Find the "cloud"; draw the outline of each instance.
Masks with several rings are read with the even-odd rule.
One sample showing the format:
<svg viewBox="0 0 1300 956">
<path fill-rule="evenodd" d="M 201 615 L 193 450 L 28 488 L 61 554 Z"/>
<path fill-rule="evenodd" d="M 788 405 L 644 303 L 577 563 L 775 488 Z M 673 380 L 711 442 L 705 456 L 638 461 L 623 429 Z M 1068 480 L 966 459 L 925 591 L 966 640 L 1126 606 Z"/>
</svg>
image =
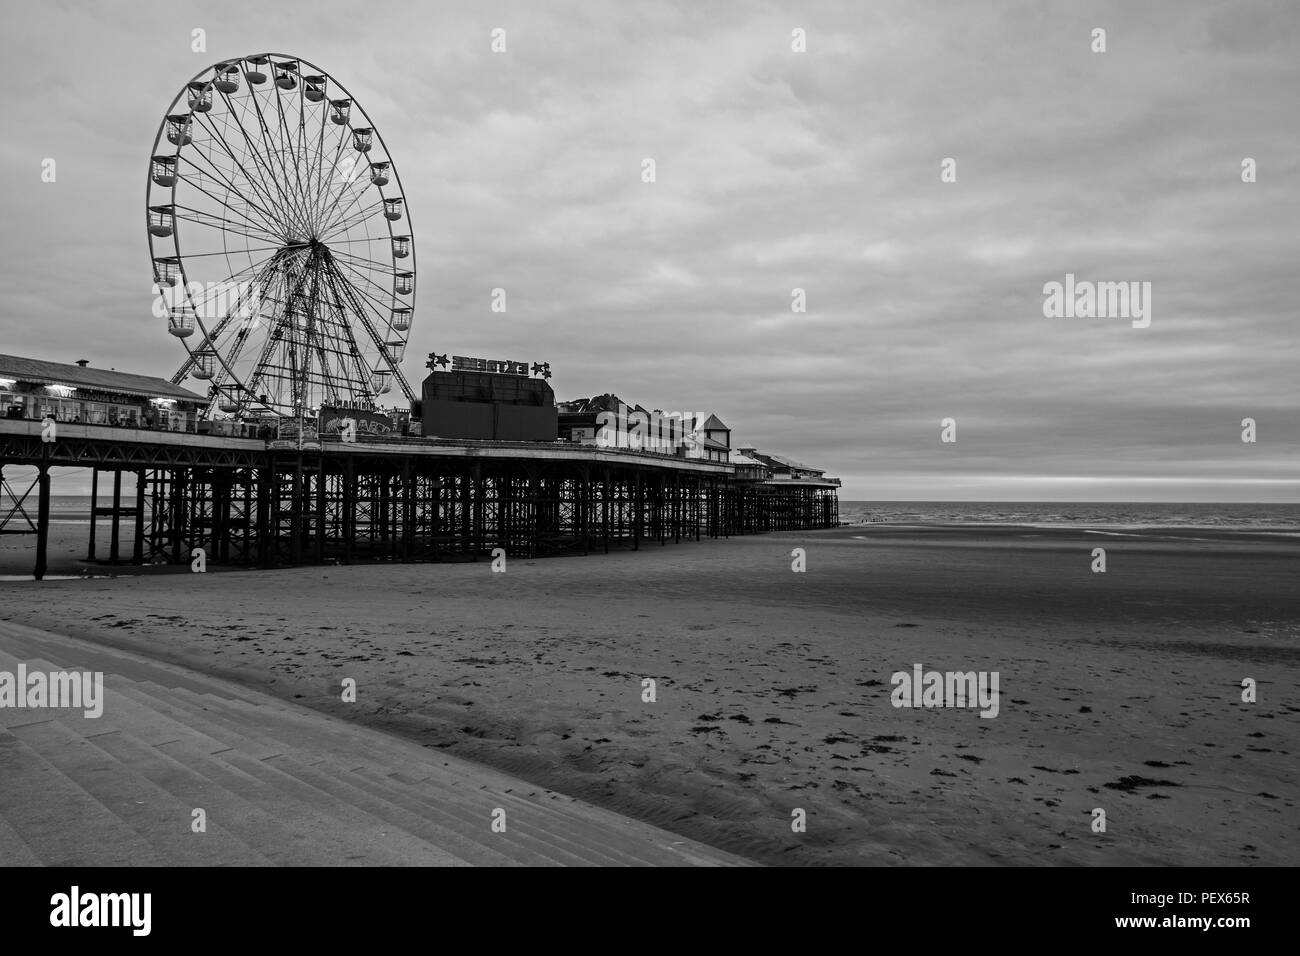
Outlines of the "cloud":
<svg viewBox="0 0 1300 956">
<path fill-rule="evenodd" d="M 149 312 L 151 278 L 143 227 L 143 189 L 151 141 L 172 97 L 204 64 L 265 48 L 299 54 L 339 78 L 369 113 L 397 161 L 417 241 L 420 291 L 406 372 L 416 378 L 428 350 L 502 354 L 551 362 L 560 398 L 612 391 L 651 406 L 716 410 L 743 440 L 847 476 L 846 499 L 959 494 L 973 481 L 985 498 L 1059 493 L 1064 478 L 1089 495 L 1184 494 L 1186 480 L 1210 498 L 1277 494 L 1300 448 L 1293 278 L 1300 207 L 1297 9 L 1287 3 L 1009 3 L 936 7 L 911 4 L 385 4 L 365 11 L 327 0 L 307 5 L 162 3 L 15 7 L 0 45 L 8 69 L 0 272 L 5 351 L 169 375 L 183 356 Z M 1044 320 L 1041 287 L 1071 271 L 1081 278 L 1153 282 L 1153 326 L 1136 331 L 1120 320 Z M 950 414 L 960 421 L 958 446 L 939 446 L 938 420 Z M 1261 422 L 1257 446 L 1233 441 L 1244 416 Z M 1090 30 L 1106 26 L 1109 52 L 1089 52 Z M 208 29 L 208 55 L 190 52 L 190 30 Z M 489 312 L 491 289 L 508 289 L 509 312 Z M 58 159 L 58 183 L 40 183 L 40 160 Z M 491 28 L 507 29 L 508 53 L 489 51 Z M 1244 156 L 1258 160 L 1259 182 L 1239 181 Z M 789 51 L 794 26 L 808 30 L 808 53 Z M 957 183 L 939 182 L 942 158 L 957 160 Z M 806 289 L 808 313 L 789 311 L 793 288 Z M 656 159 L 657 182 L 640 181 L 643 158 Z"/>
</svg>

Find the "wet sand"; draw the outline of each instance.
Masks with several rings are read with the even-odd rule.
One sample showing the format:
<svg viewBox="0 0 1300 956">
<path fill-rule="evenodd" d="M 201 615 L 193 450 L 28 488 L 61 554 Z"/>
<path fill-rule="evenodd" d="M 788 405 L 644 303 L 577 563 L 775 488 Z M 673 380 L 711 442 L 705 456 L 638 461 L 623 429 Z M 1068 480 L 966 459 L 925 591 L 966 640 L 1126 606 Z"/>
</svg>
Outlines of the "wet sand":
<svg viewBox="0 0 1300 956">
<path fill-rule="evenodd" d="M 760 861 L 797 864 L 1293 864 L 1300 862 L 1295 754 L 1300 738 L 1300 539 L 1184 531 L 1132 538 L 1029 528 L 907 528 L 872 526 L 672 545 L 584 558 L 509 560 L 506 574 L 493 574 L 488 563 L 319 567 L 275 571 L 165 572 L 87 580 L 0 583 L 0 617 L 135 649 L 230 677 L 338 715 L 376 725 Z M 987 720 L 974 709 L 897 709 L 890 703 L 890 675 L 919 663 L 927 669 L 1000 673 L 1000 714 Z M 50 573 L 80 570 L 85 528 L 57 525 Z M 29 571 L 31 540 L 0 541 L 0 571 Z M 1090 572 L 1093 547 L 1107 548 L 1107 573 Z M 357 704 L 338 700 L 344 677 L 357 680 Z M 807 548 L 807 573 L 792 573 L 790 551 Z M 1258 682 L 1258 703 L 1241 702 L 1241 680 Z M 1093 808 L 1106 810 L 1106 833 L 1092 832 Z M 807 833 L 790 830 L 796 808 L 807 813 Z M 656 681 L 656 702 L 642 701 L 644 678 Z"/>
</svg>

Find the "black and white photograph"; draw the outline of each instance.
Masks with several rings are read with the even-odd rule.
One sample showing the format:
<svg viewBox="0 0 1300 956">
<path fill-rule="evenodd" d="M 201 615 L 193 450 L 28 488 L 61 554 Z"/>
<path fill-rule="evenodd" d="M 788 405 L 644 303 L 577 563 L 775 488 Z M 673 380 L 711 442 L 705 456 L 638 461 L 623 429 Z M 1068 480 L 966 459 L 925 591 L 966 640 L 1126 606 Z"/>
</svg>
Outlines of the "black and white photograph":
<svg viewBox="0 0 1300 956">
<path fill-rule="evenodd" d="M 501 875 L 484 883 L 409 874 L 416 867 L 873 868 L 894 890 L 872 905 L 918 922 L 943 917 L 958 885 L 1000 935 L 1049 919 L 1055 933 L 1239 943 L 1285 917 L 1251 882 L 1300 864 L 1300 237 L 1300 5 L 1290 0 L 941 0 L 202 2 L 191 0 L 3 0 L 0 261 L 0 873 L 14 921 L 49 938 L 196 940 L 197 899 L 239 892 L 489 892 L 565 893 L 565 883 Z M 206 924 L 223 945 L 255 911 L 238 905 Z"/>
</svg>

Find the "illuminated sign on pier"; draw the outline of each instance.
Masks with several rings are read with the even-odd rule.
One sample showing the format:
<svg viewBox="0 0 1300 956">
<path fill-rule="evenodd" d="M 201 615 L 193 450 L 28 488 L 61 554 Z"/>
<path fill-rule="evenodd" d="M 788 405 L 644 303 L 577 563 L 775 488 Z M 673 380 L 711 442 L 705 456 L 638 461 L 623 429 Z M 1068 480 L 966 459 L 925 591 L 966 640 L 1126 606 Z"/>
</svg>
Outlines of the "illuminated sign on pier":
<svg viewBox="0 0 1300 956">
<path fill-rule="evenodd" d="M 529 363 L 515 360 L 489 360 L 481 358 L 461 356 L 451 356 L 451 372 L 476 372 L 526 377 L 530 374 Z M 437 371 L 439 367 L 446 368 L 448 364 L 448 356 L 444 354 L 430 353 L 426 367 L 433 371 Z M 551 377 L 549 363 L 532 363 L 531 372 L 547 379 Z"/>
<path fill-rule="evenodd" d="M 452 356 L 452 371 L 481 372 L 526 376 L 529 374 L 528 362 L 524 362 L 508 360 L 487 360 L 480 358 Z"/>
</svg>

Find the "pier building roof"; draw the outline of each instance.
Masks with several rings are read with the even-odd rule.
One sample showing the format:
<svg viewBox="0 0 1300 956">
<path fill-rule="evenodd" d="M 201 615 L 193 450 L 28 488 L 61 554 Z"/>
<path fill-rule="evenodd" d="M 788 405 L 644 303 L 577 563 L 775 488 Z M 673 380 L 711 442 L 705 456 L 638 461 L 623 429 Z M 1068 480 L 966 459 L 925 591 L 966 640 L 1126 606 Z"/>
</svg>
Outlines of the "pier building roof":
<svg viewBox="0 0 1300 956">
<path fill-rule="evenodd" d="M 5 354 L 0 354 L 0 378 L 38 385 L 61 385 L 77 388 L 87 388 L 129 395 L 156 398 L 165 398 L 203 404 L 207 399 L 160 378 L 75 364 L 61 363 Z"/>
</svg>

